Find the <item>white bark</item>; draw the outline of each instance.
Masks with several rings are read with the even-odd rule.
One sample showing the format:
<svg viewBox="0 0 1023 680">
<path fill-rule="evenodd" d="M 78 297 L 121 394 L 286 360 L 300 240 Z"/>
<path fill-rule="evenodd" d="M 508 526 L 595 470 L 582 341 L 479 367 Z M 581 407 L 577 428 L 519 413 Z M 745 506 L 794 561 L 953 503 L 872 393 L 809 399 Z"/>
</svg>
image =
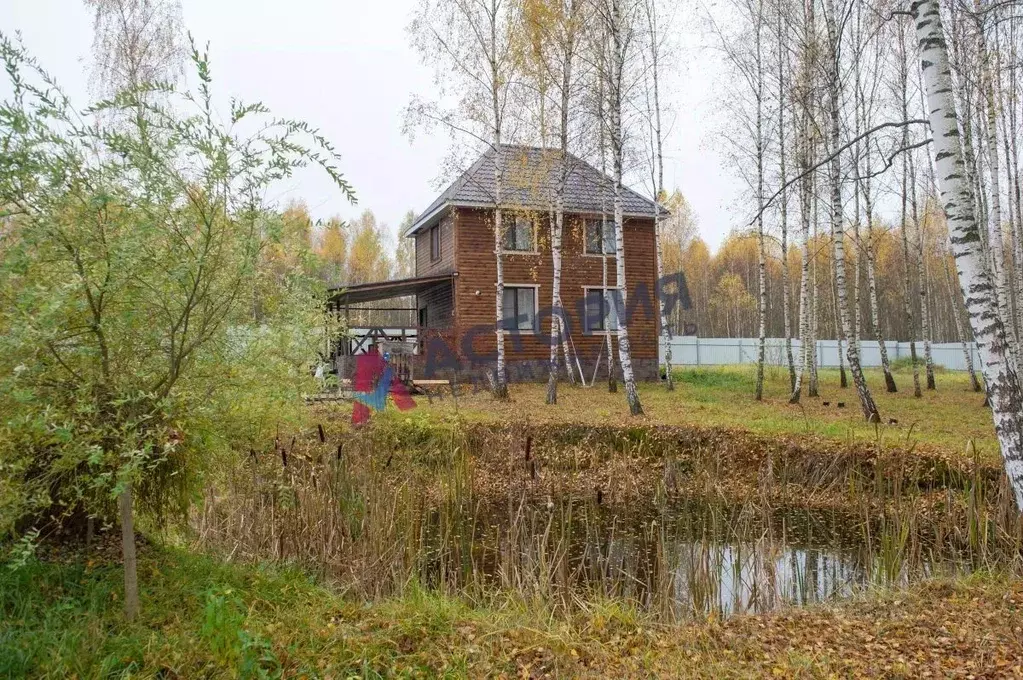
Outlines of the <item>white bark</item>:
<svg viewBox="0 0 1023 680">
<path fill-rule="evenodd" d="M 831 196 L 831 218 L 834 237 L 835 280 L 840 311 L 838 315 L 843 336 L 848 337 L 850 325 L 846 284 L 843 214 L 841 199 L 841 170 L 839 154 L 840 134 L 839 90 L 840 86 L 839 61 L 839 36 L 837 32 L 834 0 L 827 0 L 826 20 L 830 46 L 829 65 L 831 70 L 829 80 L 830 147 L 832 155 L 829 165 Z M 867 387 L 859 360 L 859 353 L 855 343 L 848 343 L 847 356 L 864 416 L 869 422 L 876 422 L 880 420 L 877 408 Z"/>
<path fill-rule="evenodd" d="M 490 51 L 488 56 L 491 70 L 490 79 L 493 131 L 493 146 L 495 157 L 495 188 L 494 229 L 496 269 L 496 340 L 497 354 L 494 381 L 494 396 L 500 399 L 507 398 L 508 394 L 505 360 L 505 350 L 503 320 L 503 297 L 504 287 L 503 264 L 503 236 L 502 213 L 503 176 L 502 125 L 503 117 L 500 98 L 502 84 L 500 78 L 497 52 L 498 48 L 498 0 L 490 0 Z"/>
<path fill-rule="evenodd" d="M 567 332 L 563 316 L 564 312 L 561 299 L 562 243 L 565 218 L 564 201 L 568 172 L 568 157 L 569 113 L 571 102 L 572 72 L 575 49 L 575 26 L 577 2 L 572 0 L 568 10 L 563 46 L 562 79 L 560 97 L 560 168 L 556 212 L 551 241 L 553 273 L 552 284 L 552 308 L 550 358 L 549 376 L 546 403 L 557 404 L 557 371 L 558 337 L 563 341 L 567 370 L 574 384 L 574 371 L 569 354 Z"/>
<path fill-rule="evenodd" d="M 643 414 L 633 370 L 628 332 L 628 322 L 625 312 L 627 307 L 623 205 L 623 175 L 624 153 L 623 108 L 624 71 L 627 61 L 628 40 L 624 34 L 622 9 L 620 0 L 611 0 L 610 33 L 613 50 L 609 71 L 610 137 L 614 175 L 614 196 L 613 203 L 616 250 L 615 254 L 617 295 L 615 300 L 616 308 L 619 358 L 630 412 L 634 416 Z"/>
<path fill-rule="evenodd" d="M 652 0 L 648 0 L 645 4 L 649 26 L 653 93 L 652 130 L 654 143 L 653 158 L 654 179 L 653 184 L 655 195 L 653 213 L 655 229 L 657 282 L 662 281 L 664 276 L 663 251 L 661 240 L 661 207 L 665 196 L 663 178 L 663 144 L 659 81 L 660 38 L 656 3 Z M 674 379 L 672 373 L 672 334 L 662 296 L 658 289 L 657 294 L 661 335 L 665 341 L 665 366 L 666 388 L 669 392 L 674 390 Z"/>
<path fill-rule="evenodd" d="M 953 95 L 946 43 L 937 0 L 914 0 L 909 7 L 915 21 L 927 100 L 927 111 L 932 135 L 937 181 L 949 228 L 951 245 L 960 284 L 974 337 L 979 347 L 994 422 L 1007 476 L 1014 492 L 1018 508 L 1023 508 L 1023 396 L 1018 376 L 1010 364 L 1004 326 L 999 315 L 993 282 L 984 264 L 972 190 L 966 176 Z"/>
</svg>

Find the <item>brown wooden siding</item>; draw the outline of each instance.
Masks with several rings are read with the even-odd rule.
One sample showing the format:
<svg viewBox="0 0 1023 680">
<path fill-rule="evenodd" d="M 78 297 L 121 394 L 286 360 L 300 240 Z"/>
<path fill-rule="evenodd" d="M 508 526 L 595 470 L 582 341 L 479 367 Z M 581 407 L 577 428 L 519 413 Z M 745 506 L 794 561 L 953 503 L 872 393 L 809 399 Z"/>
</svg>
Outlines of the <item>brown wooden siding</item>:
<svg viewBox="0 0 1023 680">
<path fill-rule="evenodd" d="M 425 229 L 415 235 L 416 255 L 416 276 L 425 276 L 454 271 L 455 254 L 454 225 L 454 212 L 450 211 L 436 226 L 440 231 L 440 257 L 436 260 L 431 260 L 430 241 L 430 229 Z"/>
<path fill-rule="evenodd" d="M 453 327 L 453 316 L 454 308 L 452 284 L 444 283 L 433 287 L 418 295 L 418 309 L 427 308 L 427 327 L 433 329 L 445 329 Z"/>
<path fill-rule="evenodd" d="M 458 208 L 457 212 L 455 238 L 457 245 L 454 267 L 458 274 L 455 280 L 455 315 L 457 335 L 464 337 L 475 326 L 480 327 L 472 335 L 472 350 L 476 357 L 491 355 L 497 350 L 494 336 L 496 268 L 494 255 L 493 212 L 489 210 Z M 658 323 L 655 294 L 655 245 L 652 218 L 626 220 L 624 233 L 626 260 L 627 300 L 630 306 L 636 305 L 629 328 L 633 360 L 645 367 L 644 378 L 656 372 Z M 582 319 L 584 287 L 599 287 L 602 283 L 602 257 L 583 255 L 584 234 L 581 215 L 567 217 L 563 241 L 562 298 L 569 320 L 571 337 L 584 371 L 589 378 L 606 340 L 603 335 L 585 333 Z M 538 254 L 504 254 L 504 284 L 538 285 L 539 309 L 550 309 L 553 272 L 550 249 L 549 219 L 545 216 L 540 219 Z M 526 334 L 506 337 L 506 357 L 509 362 L 545 360 L 549 355 L 549 340 Z M 614 286 L 616 279 L 614 258 L 608 258 L 608 286 Z M 550 332 L 550 316 L 540 311 L 544 334 Z M 456 353 L 464 356 L 461 340 Z M 645 303 L 637 305 L 636 291 Z"/>
</svg>

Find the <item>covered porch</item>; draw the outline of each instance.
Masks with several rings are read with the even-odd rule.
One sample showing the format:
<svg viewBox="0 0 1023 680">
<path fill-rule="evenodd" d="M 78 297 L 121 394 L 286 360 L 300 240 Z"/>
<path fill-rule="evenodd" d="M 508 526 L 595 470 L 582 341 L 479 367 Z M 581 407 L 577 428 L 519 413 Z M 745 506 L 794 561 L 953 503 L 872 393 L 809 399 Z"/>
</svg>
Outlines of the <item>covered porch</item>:
<svg viewBox="0 0 1023 680">
<path fill-rule="evenodd" d="M 350 384 L 355 370 L 357 356 L 372 352 L 389 355 L 392 368 L 400 380 L 407 385 L 436 381 L 424 381 L 422 375 L 423 342 L 428 335 L 451 330 L 453 290 L 456 273 L 442 274 L 351 285 L 330 289 L 327 305 L 328 311 L 344 323 L 345 332 L 328 342 L 328 360 L 341 385 Z"/>
</svg>

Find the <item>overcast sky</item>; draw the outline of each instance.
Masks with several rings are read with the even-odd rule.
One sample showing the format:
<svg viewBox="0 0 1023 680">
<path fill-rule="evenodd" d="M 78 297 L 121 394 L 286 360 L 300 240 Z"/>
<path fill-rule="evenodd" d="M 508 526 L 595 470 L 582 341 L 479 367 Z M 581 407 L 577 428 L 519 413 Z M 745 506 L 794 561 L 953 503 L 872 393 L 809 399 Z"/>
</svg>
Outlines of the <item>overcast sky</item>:
<svg viewBox="0 0 1023 680">
<path fill-rule="evenodd" d="M 200 43 L 209 41 L 215 89 L 220 95 L 265 103 L 275 115 L 300 118 L 321 129 L 343 156 L 342 171 L 357 190 L 359 206 L 349 206 L 321 172 L 305 171 L 282 188 L 277 200 L 303 199 L 317 219 L 339 214 L 349 219 L 370 208 L 393 232 L 406 210 L 420 211 L 436 196 L 440 164 L 450 141 L 445 134 L 417 135 L 413 142 L 402 134 L 402 111 L 413 94 L 429 94 L 433 71 L 422 65 L 405 32 L 415 0 L 181 0 L 184 23 Z M 720 154 L 715 84 L 721 79 L 721 68 L 713 53 L 703 48 L 691 19 L 697 5 L 686 0 L 672 26 L 680 48 L 667 67 L 671 75 L 665 87 L 672 124 L 665 146 L 665 184 L 679 188 L 694 206 L 703 238 L 715 248 L 741 216 L 736 204 L 741 189 Z M 89 102 L 87 74 L 92 38 L 91 15 L 79 0 L 0 0 L 0 29 L 6 32 L 21 31 L 27 48 L 54 75 L 77 104 Z M 635 186 L 649 195 L 648 187 Z"/>
</svg>

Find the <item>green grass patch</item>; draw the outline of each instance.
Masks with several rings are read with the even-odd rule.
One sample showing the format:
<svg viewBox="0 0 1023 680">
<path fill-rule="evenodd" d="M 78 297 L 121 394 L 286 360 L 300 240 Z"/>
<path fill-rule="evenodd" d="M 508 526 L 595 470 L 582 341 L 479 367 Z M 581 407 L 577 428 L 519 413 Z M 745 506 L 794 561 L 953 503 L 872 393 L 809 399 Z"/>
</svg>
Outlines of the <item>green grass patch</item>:
<svg viewBox="0 0 1023 680">
<path fill-rule="evenodd" d="M 1023 583 L 996 575 L 927 583 L 903 592 L 881 592 L 834 607 L 812 607 L 770 615 L 654 626 L 639 613 L 617 601 L 588 599 L 577 614 L 567 618 L 521 600 L 494 599 L 483 604 L 410 587 L 402 598 L 366 602 L 351 601 L 293 568 L 226 564 L 182 549 L 149 546 L 140 555 L 141 616 L 129 625 L 121 614 L 121 572 L 118 564 L 73 554 L 58 562 L 33 562 L 15 571 L 0 563 L 0 677 L 65 678 L 160 678 L 605 677 L 790 677 L 797 671 L 809 677 L 883 676 L 897 659 L 913 659 L 926 670 L 1009 668 L 1018 661 L 1018 602 L 1023 596 Z M 955 645 L 933 645 L 941 634 L 960 641 Z"/>
</svg>

